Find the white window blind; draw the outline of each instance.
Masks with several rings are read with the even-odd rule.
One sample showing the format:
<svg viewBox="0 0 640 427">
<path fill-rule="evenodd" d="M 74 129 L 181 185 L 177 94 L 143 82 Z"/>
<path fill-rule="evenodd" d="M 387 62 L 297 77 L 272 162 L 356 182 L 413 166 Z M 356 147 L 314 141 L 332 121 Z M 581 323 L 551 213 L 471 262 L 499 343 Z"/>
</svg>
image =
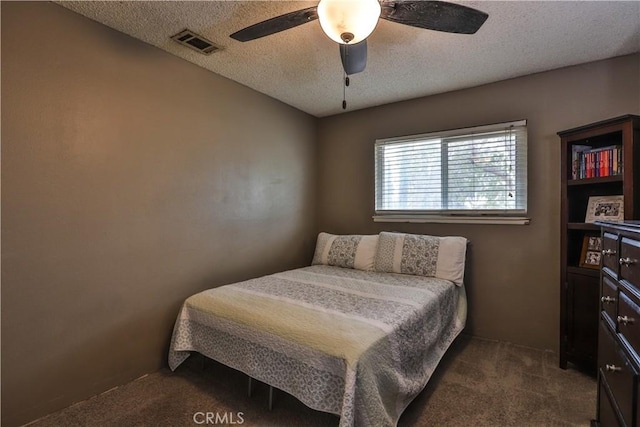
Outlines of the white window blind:
<svg viewBox="0 0 640 427">
<path fill-rule="evenodd" d="M 412 136 L 379 140 L 375 144 L 375 215 L 417 214 L 432 215 L 519 215 L 527 213 L 527 139 L 526 120 L 514 122 Z"/>
</svg>

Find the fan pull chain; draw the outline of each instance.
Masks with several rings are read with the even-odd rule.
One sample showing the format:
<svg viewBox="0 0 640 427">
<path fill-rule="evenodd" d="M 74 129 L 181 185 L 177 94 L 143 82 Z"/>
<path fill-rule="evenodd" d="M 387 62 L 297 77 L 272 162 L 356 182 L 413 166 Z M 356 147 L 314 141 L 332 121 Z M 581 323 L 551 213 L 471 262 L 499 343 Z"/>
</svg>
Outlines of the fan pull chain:
<svg viewBox="0 0 640 427">
<path fill-rule="evenodd" d="M 344 75 L 343 98 L 342 106 L 343 110 L 346 110 L 347 106 L 346 97 L 346 86 L 347 88 L 350 84 L 350 79 L 348 75 L 346 75 L 346 71 L 343 75 Z"/>
</svg>

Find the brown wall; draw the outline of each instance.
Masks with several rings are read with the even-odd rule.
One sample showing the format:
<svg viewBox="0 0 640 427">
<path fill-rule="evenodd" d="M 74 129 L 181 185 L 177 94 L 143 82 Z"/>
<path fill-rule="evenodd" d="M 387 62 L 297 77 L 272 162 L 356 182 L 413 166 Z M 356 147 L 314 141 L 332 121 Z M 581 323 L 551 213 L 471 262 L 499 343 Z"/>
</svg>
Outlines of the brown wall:
<svg viewBox="0 0 640 427">
<path fill-rule="evenodd" d="M 472 242 L 468 288 L 470 303 L 469 333 L 544 348 L 557 349 L 559 301 L 559 142 L 556 131 L 627 113 L 640 113 L 639 54 L 525 77 L 475 88 L 335 116 L 317 120 L 294 109 L 50 3 L 2 3 L 2 425 L 20 424 L 164 366 L 170 330 L 182 299 L 198 290 L 308 263 L 318 228 L 337 233 L 373 233 L 383 230 L 466 235 Z M 529 120 L 529 205 L 532 222 L 530 226 L 403 224 L 373 224 L 373 145 L 374 139 L 521 119 Z"/>
<path fill-rule="evenodd" d="M 272 99 L 50 3 L 2 2 L 2 426 L 16 426 L 164 366 L 168 341 L 181 301 L 197 290 L 309 263 L 315 241 L 316 119 Z"/>
<path fill-rule="evenodd" d="M 470 276 L 466 279 L 469 298 L 469 317 L 467 333 L 539 348 L 557 350 L 559 341 L 560 216 L 560 142 L 557 131 L 629 113 L 640 114 L 640 55 L 629 56 L 533 75 L 460 91 L 377 107 L 322 119 L 319 126 L 318 218 L 320 230 L 336 233 L 376 233 L 383 230 L 391 230 L 440 235 L 461 235 L 472 240 L 470 255 Z M 463 225 L 374 223 L 374 155 L 373 144 L 376 139 L 510 121 L 528 119 L 529 215 L 532 219 L 529 226 L 497 225 Z"/>
</svg>

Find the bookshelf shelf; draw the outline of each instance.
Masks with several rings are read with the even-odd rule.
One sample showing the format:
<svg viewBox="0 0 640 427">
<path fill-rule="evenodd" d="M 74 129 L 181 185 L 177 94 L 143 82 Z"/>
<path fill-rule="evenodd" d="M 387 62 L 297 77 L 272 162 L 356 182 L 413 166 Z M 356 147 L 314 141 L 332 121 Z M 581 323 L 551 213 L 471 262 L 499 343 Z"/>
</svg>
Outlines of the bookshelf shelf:
<svg viewBox="0 0 640 427">
<path fill-rule="evenodd" d="M 567 180 L 567 186 L 584 185 L 591 185 L 601 183 L 620 182 L 624 181 L 622 175 L 614 175 L 610 176 L 589 178 Z"/>
<path fill-rule="evenodd" d="M 580 274 L 581 275 L 591 276 L 597 278 L 599 278 L 600 274 L 600 270 L 586 268 L 575 266 L 567 266 L 568 271 L 572 273 Z"/>
<path fill-rule="evenodd" d="M 599 233 L 600 227 L 592 223 L 583 223 L 573 222 L 571 223 L 567 223 L 567 229 L 572 230 L 587 230 L 598 231 Z"/>
<path fill-rule="evenodd" d="M 628 115 L 559 132 L 561 143 L 561 284 L 560 343 L 560 368 L 566 368 L 569 362 L 595 374 L 596 370 L 599 304 L 599 270 L 580 267 L 585 237 L 596 237 L 601 235 L 600 226 L 585 221 L 589 197 L 624 195 L 624 219 L 636 219 L 640 211 L 640 174 L 634 171 L 640 161 L 640 116 Z"/>
</svg>

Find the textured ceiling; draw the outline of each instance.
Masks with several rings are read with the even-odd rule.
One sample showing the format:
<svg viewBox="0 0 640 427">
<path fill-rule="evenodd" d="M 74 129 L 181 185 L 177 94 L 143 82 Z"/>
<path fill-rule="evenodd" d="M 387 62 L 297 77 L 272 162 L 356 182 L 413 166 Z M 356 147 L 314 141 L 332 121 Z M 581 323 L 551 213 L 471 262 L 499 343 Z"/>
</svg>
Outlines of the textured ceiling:
<svg viewBox="0 0 640 427">
<path fill-rule="evenodd" d="M 538 1 L 459 1 L 458 3 L 489 13 L 489 18 L 475 35 L 450 34 L 416 28 L 381 20 L 368 41 L 368 61 L 366 70 L 351 77 L 351 86 L 347 89 L 348 111 L 475 86 L 533 73 L 622 55 L 640 51 L 640 2 Z M 58 4 L 277 99 L 315 116 L 322 117 L 342 112 L 343 75 L 338 46 L 322 33 L 318 20 L 259 40 L 242 43 L 228 37 L 231 33 L 250 25 L 278 15 L 318 4 L 306 1 L 116 1 L 81 1 Z M 169 37 L 187 27 L 223 47 L 221 51 L 205 56 L 176 43 Z"/>
</svg>

